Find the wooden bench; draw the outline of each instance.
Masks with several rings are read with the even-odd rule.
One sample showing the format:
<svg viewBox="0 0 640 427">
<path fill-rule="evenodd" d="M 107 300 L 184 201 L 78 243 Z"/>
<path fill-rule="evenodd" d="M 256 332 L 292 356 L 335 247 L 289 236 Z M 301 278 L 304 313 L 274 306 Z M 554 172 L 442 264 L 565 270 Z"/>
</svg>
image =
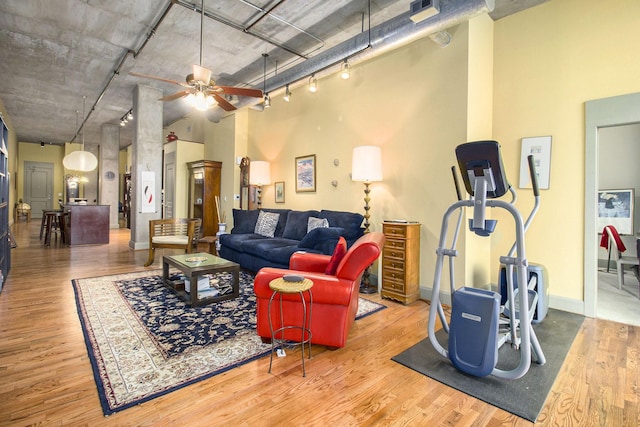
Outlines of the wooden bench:
<svg viewBox="0 0 640 427">
<path fill-rule="evenodd" d="M 197 218 L 171 218 L 167 219 L 158 219 L 149 221 L 149 254 L 147 262 L 143 265 L 148 266 L 154 263 L 155 248 L 183 249 L 187 253 L 192 253 L 193 245 L 199 238 L 201 226 L 201 219 Z"/>
</svg>

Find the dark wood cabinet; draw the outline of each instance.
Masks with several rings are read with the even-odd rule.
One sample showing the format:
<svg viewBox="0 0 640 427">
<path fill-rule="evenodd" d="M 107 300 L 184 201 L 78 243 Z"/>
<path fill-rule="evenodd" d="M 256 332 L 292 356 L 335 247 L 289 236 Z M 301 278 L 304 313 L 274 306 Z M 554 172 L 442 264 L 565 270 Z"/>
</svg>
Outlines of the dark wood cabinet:
<svg viewBox="0 0 640 427">
<path fill-rule="evenodd" d="M 0 129 L 1 133 L 0 150 L 0 268 L 2 277 L 0 277 L 0 291 L 9 272 L 11 263 L 11 247 L 9 237 L 10 232 L 9 227 L 9 185 L 10 173 L 8 167 L 8 129 L 0 116 Z"/>
<path fill-rule="evenodd" d="M 219 219 L 216 207 L 216 196 L 220 198 L 220 190 L 222 162 L 205 160 L 188 162 L 189 178 L 188 216 L 191 218 L 200 218 L 202 221 L 202 227 L 201 232 L 202 236 L 215 236 L 218 230 Z"/>
</svg>

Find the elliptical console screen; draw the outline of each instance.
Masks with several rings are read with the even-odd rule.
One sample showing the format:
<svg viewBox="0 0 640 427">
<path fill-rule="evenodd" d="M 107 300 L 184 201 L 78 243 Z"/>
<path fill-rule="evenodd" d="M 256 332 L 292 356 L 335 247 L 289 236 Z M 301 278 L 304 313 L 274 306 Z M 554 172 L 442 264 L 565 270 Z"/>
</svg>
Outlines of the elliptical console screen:
<svg viewBox="0 0 640 427">
<path fill-rule="evenodd" d="M 474 196 L 474 184 L 472 181 L 474 177 L 485 177 L 488 182 L 486 194 L 486 198 L 497 198 L 502 196 L 507 192 L 510 187 L 507 180 L 500 152 L 500 144 L 496 141 L 477 141 L 459 145 L 456 149 L 456 155 L 465 186 L 466 190 L 470 195 Z"/>
</svg>

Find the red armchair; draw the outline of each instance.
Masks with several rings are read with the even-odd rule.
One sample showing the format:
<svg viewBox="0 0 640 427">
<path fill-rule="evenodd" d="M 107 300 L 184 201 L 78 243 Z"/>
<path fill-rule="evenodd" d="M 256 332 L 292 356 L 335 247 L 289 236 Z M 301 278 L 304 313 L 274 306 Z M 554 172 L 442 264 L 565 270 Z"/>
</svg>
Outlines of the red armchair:
<svg viewBox="0 0 640 427">
<path fill-rule="evenodd" d="M 357 314 L 360 281 L 364 270 L 379 257 L 384 243 L 384 235 L 380 232 L 370 232 L 358 239 L 347 252 L 337 268 L 335 276 L 325 274 L 325 270 L 332 256 L 302 252 L 293 254 L 290 259 L 290 270 L 267 267 L 262 269 L 257 273 L 254 283 L 254 289 L 257 299 L 257 332 L 264 342 L 270 342 L 271 338 L 269 323 L 269 300 L 273 292 L 269 287 L 270 281 L 289 273 L 299 274 L 313 281 L 314 285 L 311 289 L 313 301 L 311 324 L 312 343 L 335 348 L 344 347 L 349 332 Z M 302 308 L 299 294 L 283 294 L 284 325 L 302 325 Z M 274 300 L 271 315 L 274 329 L 280 327 L 280 322 L 278 306 Z M 299 332 L 291 332 L 297 334 L 295 339 L 299 339 Z"/>
</svg>

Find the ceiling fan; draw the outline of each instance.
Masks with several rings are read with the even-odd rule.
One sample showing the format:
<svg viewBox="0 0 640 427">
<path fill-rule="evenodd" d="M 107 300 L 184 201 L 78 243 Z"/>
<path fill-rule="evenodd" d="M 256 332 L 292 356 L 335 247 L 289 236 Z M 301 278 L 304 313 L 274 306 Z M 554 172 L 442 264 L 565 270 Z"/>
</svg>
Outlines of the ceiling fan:
<svg viewBox="0 0 640 427">
<path fill-rule="evenodd" d="M 262 98 L 264 93 L 261 90 L 217 85 L 215 81 L 211 78 L 212 71 L 202 66 L 204 10 L 204 0 L 202 0 L 201 9 L 201 28 L 200 51 L 200 65 L 193 64 L 193 73 L 187 75 L 184 82 L 153 76 L 131 72 L 128 74 L 139 77 L 147 78 L 183 86 L 185 89 L 159 99 L 162 101 L 171 101 L 181 98 L 185 98 L 186 102 L 202 112 L 217 104 L 226 111 L 232 111 L 237 108 L 227 100 L 223 95 L 232 95 Z"/>
</svg>

